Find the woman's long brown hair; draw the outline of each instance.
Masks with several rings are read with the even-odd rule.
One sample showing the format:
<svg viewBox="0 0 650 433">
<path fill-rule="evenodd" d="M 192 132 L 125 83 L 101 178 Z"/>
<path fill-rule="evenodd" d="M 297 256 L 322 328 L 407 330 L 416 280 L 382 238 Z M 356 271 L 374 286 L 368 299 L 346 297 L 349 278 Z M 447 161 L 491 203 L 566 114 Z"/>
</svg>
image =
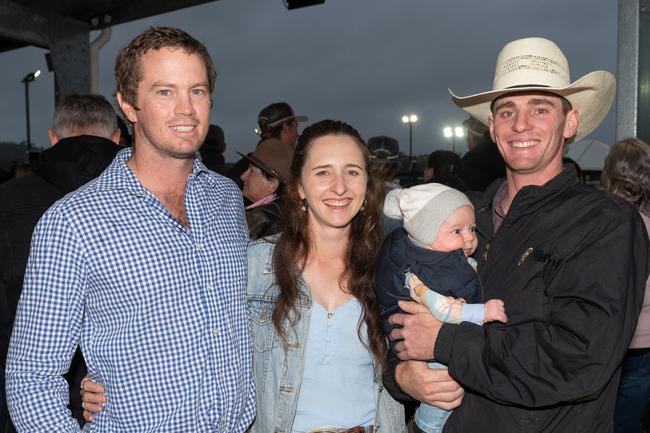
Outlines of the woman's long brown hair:
<svg viewBox="0 0 650 433">
<path fill-rule="evenodd" d="M 602 188 L 619 196 L 636 206 L 643 215 L 650 217 L 650 146 L 636 137 L 619 141 L 612 145 L 606 157 L 601 175 Z"/>
<path fill-rule="evenodd" d="M 286 225 L 275 249 L 273 260 L 276 280 L 280 290 L 272 315 L 273 324 L 279 336 L 286 342 L 288 333 L 300 318 L 297 303 L 300 293 L 298 278 L 303 271 L 308 255 L 312 248 L 307 219 L 307 212 L 303 210 L 299 190 L 302 169 L 312 144 L 316 139 L 329 135 L 342 135 L 351 137 L 358 145 L 364 156 L 368 178 L 364 208 L 352 219 L 346 255 L 346 267 L 338 281 L 347 283 L 341 285 L 358 300 L 362 307 L 362 318 L 367 328 L 367 345 L 377 364 L 384 368 L 387 348 L 379 317 L 379 308 L 374 289 L 375 265 L 376 259 L 382 240 L 380 221 L 380 207 L 383 197 L 383 186 L 368 172 L 369 156 L 363 140 L 354 128 L 343 122 L 331 120 L 324 120 L 307 127 L 298 140 L 291 169 L 292 177 L 285 190 L 284 211 Z M 361 320 L 358 326 L 358 334 L 362 342 L 366 341 L 361 334 Z"/>
</svg>

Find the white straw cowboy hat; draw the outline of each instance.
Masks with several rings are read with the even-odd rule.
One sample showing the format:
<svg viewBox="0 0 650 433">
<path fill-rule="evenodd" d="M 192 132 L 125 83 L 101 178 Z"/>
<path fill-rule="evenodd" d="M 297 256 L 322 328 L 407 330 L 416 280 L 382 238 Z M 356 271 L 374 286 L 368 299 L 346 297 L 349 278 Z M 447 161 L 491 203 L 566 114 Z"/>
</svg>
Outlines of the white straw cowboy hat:
<svg viewBox="0 0 650 433">
<path fill-rule="evenodd" d="M 580 114 L 579 122 L 574 141 L 587 135 L 597 127 L 609 111 L 615 94 L 616 81 L 612 74 L 606 71 L 594 71 L 571 83 L 567 59 L 557 45 L 551 41 L 543 38 L 525 38 L 510 42 L 501 51 L 497 60 L 493 86 L 493 90 L 464 97 L 458 97 L 449 89 L 453 102 L 459 107 L 487 126 L 493 100 L 503 95 L 514 92 L 535 91 L 549 92 L 563 97 L 569 101 L 574 109 L 578 110 Z"/>
</svg>

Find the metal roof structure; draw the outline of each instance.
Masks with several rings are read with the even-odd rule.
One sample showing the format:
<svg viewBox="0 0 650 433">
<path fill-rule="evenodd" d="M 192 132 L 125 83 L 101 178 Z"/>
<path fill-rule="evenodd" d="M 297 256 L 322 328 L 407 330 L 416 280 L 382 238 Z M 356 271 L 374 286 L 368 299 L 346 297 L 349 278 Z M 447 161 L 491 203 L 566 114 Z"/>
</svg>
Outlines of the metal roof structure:
<svg viewBox="0 0 650 433">
<path fill-rule="evenodd" d="M 213 0 L 61 0 L 5 0 L 0 3 L 0 52 L 32 45 L 43 48 L 49 48 L 52 41 L 52 30 L 58 27 L 57 23 L 66 23 L 74 28 L 85 27 L 87 31 L 100 29 L 106 26 L 114 25 L 209 2 Z M 110 17 L 110 23 L 104 20 L 105 15 Z"/>
<path fill-rule="evenodd" d="M 92 47 L 89 41 L 90 31 L 107 29 L 97 38 L 105 40 L 109 37 L 111 26 L 216 0 L 19 0 L 1 0 L 0 5 L 0 52 L 30 46 L 34 46 L 50 50 L 47 54 L 48 68 L 54 72 L 55 88 L 55 100 L 64 94 L 90 92 L 97 86 L 91 84 L 91 68 L 96 71 L 98 52 L 102 42 Z"/>
</svg>

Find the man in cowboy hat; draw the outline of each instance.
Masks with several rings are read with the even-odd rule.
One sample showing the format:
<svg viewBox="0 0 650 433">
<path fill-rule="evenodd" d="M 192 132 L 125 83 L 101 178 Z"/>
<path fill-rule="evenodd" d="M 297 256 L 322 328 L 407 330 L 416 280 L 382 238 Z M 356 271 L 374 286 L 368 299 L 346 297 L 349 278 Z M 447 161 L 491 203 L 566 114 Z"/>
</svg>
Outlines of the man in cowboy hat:
<svg viewBox="0 0 650 433">
<path fill-rule="evenodd" d="M 480 244 L 476 255 L 485 298 L 503 298 L 509 317 L 508 324 L 489 324 L 483 327 L 468 323 L 457 325 L 439 323 L 419 305 L 406 302 L 400 306 L 409 314 L 393 315 L 392 322 L 404 326 L 391 333 L 401 360 L 436 360 L 448 366 L 450 375 L 465 388 L 464 397 L 445 380 L 444 373 L 426 369 L 414 361 L 399 363 L 394 375 L 402 390 L 423 400 L 450 408 L 462 402 L 449 418 L 444 432 L 610 432 L 620 366 L 636 324 L 648 271 L 648 240 L 638 213 L 621 201 L 579 183 L 574 174 L 562 166 L 563 148 L 569 141 L 583 137 L 597 127 L 608 111 L 614 95 L 615 79 L 605 71 L 592 72 L 571 84 L 567 60 L 557 46 L 547 39 L 528 38 L 508 43 L 498 56 L 493 90 L 466 97 L 451 96 L 458 106 L 489 127 L 491 136 L 507 164 L 506 181 L 488 201 L 475 200 Z M 430 384 L 439 379 L 443 385 Z"/>
</svg>

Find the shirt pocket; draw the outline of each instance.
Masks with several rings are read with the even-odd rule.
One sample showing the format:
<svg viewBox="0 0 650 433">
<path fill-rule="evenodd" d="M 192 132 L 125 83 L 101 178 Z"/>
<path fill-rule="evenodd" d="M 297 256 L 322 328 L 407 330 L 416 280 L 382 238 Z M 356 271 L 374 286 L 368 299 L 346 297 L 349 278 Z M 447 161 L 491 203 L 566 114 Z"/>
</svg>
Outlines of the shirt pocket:
<svg viewBox="0 0 650 433">
<path fill-rule="evenodd" d="M 272 315 L 274 304 L 274 300 L 264 297 L 248 296 L 247 301 L 248 311 L 253 331 L 253 341 L 254 347 L 257 352 L 268 352 L 275 348 L 278 344 L 275 329 L 272 320 Z"/>
</svg>

